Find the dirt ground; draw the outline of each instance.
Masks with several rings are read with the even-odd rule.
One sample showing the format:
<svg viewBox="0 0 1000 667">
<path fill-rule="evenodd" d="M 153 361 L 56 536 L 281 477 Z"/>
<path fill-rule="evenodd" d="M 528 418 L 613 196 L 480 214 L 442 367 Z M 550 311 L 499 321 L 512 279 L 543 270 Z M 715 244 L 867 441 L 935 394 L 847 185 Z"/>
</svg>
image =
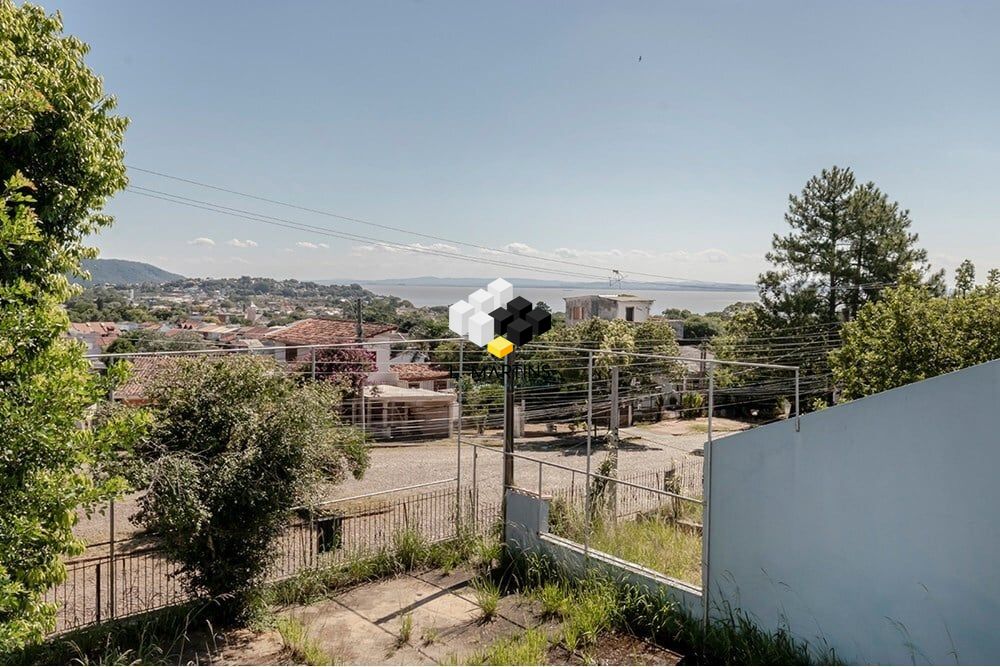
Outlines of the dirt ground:
<svg viewBox="0 0 1000 667">
<path fill-rule="evenodd" d="M 471 583 L 472 574 L 463 570 L 451 572 L 429 571 L 363 585 L 312 605 L 282 609 L 278 614 L 296 619 L 305 626 L 308 636 L 337 664 L 460 664 L 497 640 L 515 635 L 531 628 L 540 628 L 549 639 L 548 663 L 557 664 L 676 664 L 681 656 L 627 634 L 611 633 L 604 636 L 585 656 L 569 652 L 559 644 L 559 623 L 543 620 L 537 604 L 519 595 L 511 595 L 501 598 L 496 616 L 484 622 Z M 216 664 L 289 664 L 293 661 L 276 630 L 254 634 L 242 631 L 217 640 L 211 654 L 198 656 L 198 661 Z M 407 616 L 413 621 L 409 641 L 403 641 L 400 631 Z"/>
</svg>

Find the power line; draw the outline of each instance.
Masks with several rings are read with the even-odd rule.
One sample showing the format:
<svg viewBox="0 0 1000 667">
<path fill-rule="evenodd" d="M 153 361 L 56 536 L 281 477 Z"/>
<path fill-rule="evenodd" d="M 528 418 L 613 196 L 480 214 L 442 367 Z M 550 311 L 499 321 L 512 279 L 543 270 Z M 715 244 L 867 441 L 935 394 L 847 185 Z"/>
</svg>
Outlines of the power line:
<svg viewBox="0 0 1000 667">
<path fill-rule="evenodd" d="M 341 232 L 300 222 L 220 205 L 136 186 L 127 186 L 126 192 L 177 204 L 283 228 L 337 238 L 370 243 L 398 250 L 445 257 L 461 260 L 510 268 L 517 268 L 571 277 L 594 279 L 602 279 L 601 276 L 515 263 L 487 258 L 475 258 L 460 254 L 436 249 L 419 247 L 346 232 Z"/>
<path fill-rule="evenodd" d="M 415 236 L 431 240 L 474 248 L 492 253 L 496 253 L 583 268 L 602 270 L 613 276 L 622 277 L 618 269 L 564 259 L 533 256 L 529 256 L 503 248 L 498 248 L 384 224 L 271 198 L 252 194 L 158 171 L 127 165 L 128 169 L 164 178 L 259 201 L 350 222 Z M 630 274 L 670 281 L 675 281 L 714 286 L 715 282 L 629 270 Z M 607 281 L 608 275 L 599 278 Z"/>
</svg>

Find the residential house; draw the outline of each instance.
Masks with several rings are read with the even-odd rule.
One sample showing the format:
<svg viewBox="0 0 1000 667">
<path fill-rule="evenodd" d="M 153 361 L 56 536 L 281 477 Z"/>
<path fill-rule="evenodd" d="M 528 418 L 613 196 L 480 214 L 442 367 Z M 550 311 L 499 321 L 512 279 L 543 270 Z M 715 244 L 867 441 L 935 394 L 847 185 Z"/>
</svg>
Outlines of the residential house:
<svg viewBox="0 0 1000 667">
<path fill-rule="evenodd" d="M 118 338 L 121 332 L 119 325 L 113 322 L 86 322 L 82 323 L 72 322 L 69 327 L 68 336 L 83 342 L 87 347 L 87 354 L 98 354 Z"/>
<path fill-rule="evenodd" d="M 566 322 L 569 327 L 591 318 L 598 318 L 608 320 L 621 319 L 631 322 L 642 322 L 649 318 L 653 300 L 643 298 L 628 294 L 607 294 L 603 295 L 588 295 L 565 297 L 566 309 Z"/>
<path fill-rule="evenodd" d="M 264 335 L 262 342 L 267 346 L 279 348 L 274 350 L 276 358 L 287 363 L 312 359 L 311 349 L 297 349 L 296 346 L 333 345 L 357 342 L 357 322 L 349 320 L 340 320 L 309 318 L 294 322 Z M 362 328 L 362 341 L 399 341 L 404 340 L 395 325 L 376 323 L 363 323 Z M 379 372 L 388 373 L 390 353 L 388 344 L 372 346 L 376 352 L 376 367 Z"/>
</svg>

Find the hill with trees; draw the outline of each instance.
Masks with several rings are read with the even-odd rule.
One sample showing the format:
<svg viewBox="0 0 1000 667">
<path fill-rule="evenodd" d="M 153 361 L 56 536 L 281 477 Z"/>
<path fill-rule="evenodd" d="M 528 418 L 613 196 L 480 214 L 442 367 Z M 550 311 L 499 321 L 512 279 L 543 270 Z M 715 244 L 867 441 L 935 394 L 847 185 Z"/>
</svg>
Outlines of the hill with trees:
<svg viewBox="0 0 1000 667">
<path fill-rule="evenodd" d="M 104 284 L 119 285 L 150 284 L 160 284 L 185 279 L 182 275 L 169 272 L 147 263 L 118 259 L 89 259 L 82 262 L 83 269 L 90 273 L 90 280 L 85 280 L 78 277 L 70 278 L 74 282 L 87 285 L 93 284 L 100 285 Z"/>
</svg>

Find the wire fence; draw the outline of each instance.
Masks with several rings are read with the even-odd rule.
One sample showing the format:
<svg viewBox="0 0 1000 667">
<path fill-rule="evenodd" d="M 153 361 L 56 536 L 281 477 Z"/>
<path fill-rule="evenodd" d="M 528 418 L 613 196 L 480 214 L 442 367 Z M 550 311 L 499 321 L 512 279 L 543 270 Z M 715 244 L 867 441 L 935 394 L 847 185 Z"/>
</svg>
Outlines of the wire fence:
<svg viewBox="0 0 1000 667">
<path fill-rule="evenodd" d="M 296 512 L 275 543 L 275 553 L 268 580 L 275 583 L 309 569 L 335 566 L 378 554 L 393 547 L 395 537 L 404 531 L 412 531 L 428 542 L 439 542 L 456 538 L 460 531 L 471 530 L 484 535 L 495 529 L 500 519 L 500 502 L 474 502 L 472 487 L 452 487 L 401 496 L 325 502 L 314 513 L 306 509 Z M 65 562 L 67 574 L 64 582 L 48 591 L 45 601 L 57 606 L 56 634 L 118 618 L 125 618 L 189 601 L 192 597 L 177 564 L 171 561 L 152 537 L 118 542 L 112 556 L 108 541 L 90 545 L 87 554 Z M 460 526 L 456 516 L 460 501 L 463 520 Z"/>
</svg>

